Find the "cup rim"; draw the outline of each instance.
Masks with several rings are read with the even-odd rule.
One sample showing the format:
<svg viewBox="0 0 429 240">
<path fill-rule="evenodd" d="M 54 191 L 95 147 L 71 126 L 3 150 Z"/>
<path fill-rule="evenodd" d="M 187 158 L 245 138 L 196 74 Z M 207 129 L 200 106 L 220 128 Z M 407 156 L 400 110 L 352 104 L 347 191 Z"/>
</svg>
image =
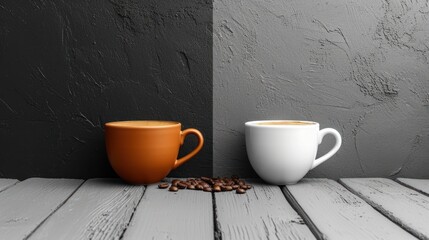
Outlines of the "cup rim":
<svg viewBox="0 0 429 240">
<path fill-rule="evenodd" d="M 318 122 L 303 120 L 256 120 L 254 121 L 249 121 L 245 123 L 245 126 L 248 127 L 269 128 L 305 128 L 318 126 L 319 124 Z M 307 123 L 309 124 L 297 125 L 262 125 L 259 123 L 264 123 L 266 122 L 300 122 Z"/>
<path fill-rule="evenodd" d="M 127 120 L 123 121 L 116 121 L 104 123 L 105 127 L 114 128 L 121 128 L 125 129 L 129 128 L 136 129 L 136 128 L 141 129 L 147 129 L 164 128 L 168 128 L 172 127 L 181 126 L 180 122 L 165 120 Z M 150 123 L 161 122 L 166 124 L 164 125 L 140 125 L 136 123 L 142 123 L 144 122 L 152 122 Z"/>
</svg>

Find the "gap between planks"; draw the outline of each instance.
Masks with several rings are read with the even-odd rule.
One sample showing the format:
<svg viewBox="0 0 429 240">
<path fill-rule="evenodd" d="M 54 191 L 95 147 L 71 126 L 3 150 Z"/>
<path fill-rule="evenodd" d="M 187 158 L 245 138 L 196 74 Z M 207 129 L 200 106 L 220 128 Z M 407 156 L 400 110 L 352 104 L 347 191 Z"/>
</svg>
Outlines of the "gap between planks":
<svg viewBox="0 0 429 240">
<path fill-rule="evenodd" d="M 397 178 L 396 181 L 397 182 L 405 186 L 421 193 L 427 196 L 429 196 L 429 179 L 420 179 L 402 178 Z"/>
<path fill-rule="evenodd" d="M 318 240 L 322 240 L 326 239 L 322 232 L 320 231 L 307 214 L 287 188 L 286 186 L 280 186 L 283 193 L 285 197 L 289 203 L 293 208 L 303 219 L 307 226 L 308 226 L 310 230 Z"/>
<path fill-rule="evenodd" d="M 217 214 L 217 207 L 216 202 L 215 193 L 212 193 L 212 206 L 213 216 L 214 234 L 214 240 L 222 240 L 222 235 L 220 230 L 219 227 L 218 219 Z"/>
<path fill-rule="evenodd" d="M 4 191 L 18 183 L 19 181 L 15 179 L 0 179 L 0 193 Z"/>
</svg>

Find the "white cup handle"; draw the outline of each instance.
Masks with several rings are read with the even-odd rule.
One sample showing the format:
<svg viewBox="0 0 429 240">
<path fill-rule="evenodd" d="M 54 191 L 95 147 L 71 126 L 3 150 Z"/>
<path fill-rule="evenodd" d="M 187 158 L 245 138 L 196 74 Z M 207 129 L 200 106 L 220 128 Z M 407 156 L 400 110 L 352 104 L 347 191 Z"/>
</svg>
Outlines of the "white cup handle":
<svg viewBox="0 0 429 240">
<path fill-rule="evenodd" d="M 335 154 L 339 149 L 342 143 L 342 139 L 341 136 L 338 131 L 332 128 L 327 128 L 320 130 L 318 134 L 318 144 L 320 144 L 322 142 L 323 138 L 326 134 L 332 134 L 335 138 L 336 142 L 334 146 L 329 152 L 315 160 L 314 160 L 313 164 L 311 168 L 312 169 L 316 167 L 322 163 L 327 160 Z"/>
</svg>

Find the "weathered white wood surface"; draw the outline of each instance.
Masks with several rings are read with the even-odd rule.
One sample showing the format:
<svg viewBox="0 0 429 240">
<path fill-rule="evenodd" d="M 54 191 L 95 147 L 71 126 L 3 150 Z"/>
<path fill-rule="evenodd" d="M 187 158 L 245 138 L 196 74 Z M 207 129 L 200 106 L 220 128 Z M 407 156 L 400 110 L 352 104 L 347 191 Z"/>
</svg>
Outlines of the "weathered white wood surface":
<svg viewBox="0 0 429 240">
<path fill-rule="evenodd" d="M 234 192 L 223 192 L 215 193 L 216 207 L 216 219 L 218 226 L 218 234 L 221 234 L 221 240 L 234 239 L 316 239 L 304 222 L 302 218 L 297 214 L 289 204 L 283 194 L 280 188 L 276 186 L 252 182 L 253 188 L 248 190 L 245 194 L 237 194 Z"/>
<path fill-rule="evenodd" d="M 429 194 L 429 179 L 418 179 L 402 178 L 398 178 L 397 180 L 406 185 L 419 191 Z"/>
<path fill-rule="evenodd" d="M 163 239 L 208 240 L 214 238 L 212 195 L 211 193 L 193 190 L 180 190 L 176 193 L 170 192 L 166 189 L 159 189 L 156 184 L 148 186 L 127 230 L 126 230 L 122 240 L 148 239 Z"/>
<path fill-rule="evenodd" d="M 323 235 L 325 239 L 337 239 L 341 240 L 346 239 L 396 239 L 400 240 L 407 239 L 415 239 L 415 237 L 399 227 L 374 209 L 363 200 L 351 193 L 338 183 L 332 180 L 324 179 L 303 179 L 297 184 L 284 187 L 284 191 L 289 191 L 289 192 L 309 217 L 312 222 Z"/>
<path fill-rule="evenodd" d="M 15 185 L 9 188 L 0 194 L 0 239 L 10 240 L 17 239 L 25 239 L 40 224 L 51 214 L 66 201 L 81 184 L 83 180 L 67 179 L 50 179 L 30 178 Z"/>
<path fill-rule="evenodd" d="M 31 235 L 29 239 L 57 240 L 62 239 L 119 239 L 128 225 L 132 215 L 144 192 L 144 187 L 126 184 L 117 179 L 92 179 L 85 182 L 67 202 L 50 217 Z"/>
<path fill-rule="evenodd" d="M 18 182 L 18 180 L 14 179 L 0 179 L 0 192 L 4 191 L 5 190 Z"/>
<path fill-rule="evenodd" d="M 349 189 L 364 199 L 374 207 L 392 220 L 412 233 L 416 236 L 422 239 L 429 239 L 429 197 L 426 196 L 389 179 L 377 178 L 351 178 L 349 179 L 341 179 L 341 182 Z"/>
</svg>

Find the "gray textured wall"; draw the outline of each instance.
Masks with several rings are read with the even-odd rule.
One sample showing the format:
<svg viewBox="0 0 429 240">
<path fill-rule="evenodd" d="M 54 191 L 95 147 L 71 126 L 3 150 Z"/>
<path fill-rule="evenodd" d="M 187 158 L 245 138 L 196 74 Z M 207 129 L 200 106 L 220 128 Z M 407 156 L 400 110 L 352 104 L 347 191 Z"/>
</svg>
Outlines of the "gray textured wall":
<svg viewBox="0 0 429 240">
<path fill-rule="evenodd" d="M 202 131 L 207 143 L 197 156 L 173 172 L 172 176 L 212 175 L 212 47 L 212 1 L 190 0 L 179 1 L 173 0 L 160 1 L 154 0 L 139 1 L 129 0 L 91 1 L 24 1 L 0 0 L 0 177 L 25 178 L 34 176 L 84 178 L 115 176 L 108 163 L 105 151 L 103 123 L 110 121 L 134 119 L 154 119 L 175 120 L 183 123 L 183 128 L 195 127 Z M 188 137 L 181 154 L 191 151 L 196 144 L 195 137 Z"/>
<path fill-rule="evenodd" d="M 249 120 L 266 119 L 306 119 L 320 122 L 322 127 L 334 127 L 343 135 L 343 146 L 335 156 L 311 172 L 309 176 L 325 177 L 390 176 L 429 177 L 429 10 L 428 1 L 373 0 L 305 0 L 252 0 L 244 1 L 214 0 L 214 77 L 214 126 L 214 175 L 240 174 L 240 176 L 255 176 L 248 161 L 245 150 L 243 123 Z M 332 145 L 332 139 L 326 138 L 318 150 L 324 154 Z"/>
</svg>

